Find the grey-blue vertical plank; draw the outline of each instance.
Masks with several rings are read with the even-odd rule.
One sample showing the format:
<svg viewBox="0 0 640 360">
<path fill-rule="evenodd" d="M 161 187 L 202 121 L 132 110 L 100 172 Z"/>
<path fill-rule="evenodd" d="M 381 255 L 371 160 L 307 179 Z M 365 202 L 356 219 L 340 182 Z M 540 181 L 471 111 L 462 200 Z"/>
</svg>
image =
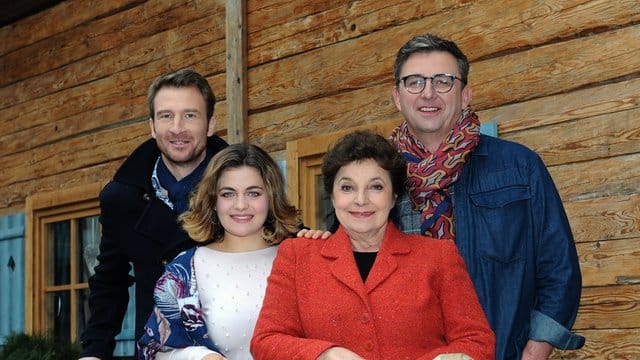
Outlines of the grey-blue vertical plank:
<svg viewBox="0 0 640 360">
<path fill-rule="evenodd" d="M 135 334 L 135 284 L 129 288 L 129 302 L 120 333 L 116 337 L 116 345 L 113 356 L 130 356 L 135 354 L 135 341 L 136 343 Z"/>
<path fill-rule="evenodd" d="M 25 283 L 24 279 L 25 273 L 24 253 L 25 231 L 25 218 L 24 213 L 14 214 L 0 217 L 0 290 L 0 332 L 0 344 L 4 344 L 6 336 L 16 333 L 24 332 L 24 299 Z"/>
</svg>

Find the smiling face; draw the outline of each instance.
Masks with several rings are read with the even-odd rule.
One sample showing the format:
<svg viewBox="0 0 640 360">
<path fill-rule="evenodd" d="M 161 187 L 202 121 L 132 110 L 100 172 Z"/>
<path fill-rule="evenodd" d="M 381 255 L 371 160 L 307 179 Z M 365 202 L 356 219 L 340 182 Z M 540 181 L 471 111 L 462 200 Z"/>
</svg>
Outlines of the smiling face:
<svg viewBox="0 0 640 360">
<path fill-rule="evenodd" d="M 340 168 L 335 177 L 332 194 L 332 202 L 338 219 L 351 239 L 365 239 L 369 244 L 374 240 L 381 242 L 384 235 L 390 212 L 396 202 L 389 173 L 378 165 L 375 160 L 368 159 L 366 160 L 352 162 Z"/>
<path fill-rule="evenodd" d="M 213 119 L 207 119 L 205 102 L 203 97 L 194 85 L 193 87 L 163 87 L 158 91 L 154 100 L 155 113 L 154 118 L 149 120 L 152 137 L 155 138 L 163 160 L 173 175 L 179 180 L 192 172 L 206 156 L 207 137 L 213 135 L 215 123 Z"/>
<path fill-rule="evenodd" d="M 226 169 L 219 179 L 217 189 L 215 209 L 221 225 L 224 229 L 224 242 L 230 242 L 239 241 L 265 245 L 262 235 L 262 230 L 269 211 L 269 203 L 262 177 L 257 169 L 247 166 Z"/>
<path fill-rule="evenodd" d="M 432 152 L 438 148 L 461 115 L 463 110 L 471 103 L 472 92 L 470 86 L 465 86 L 460 80 L 455 80 L 453 88 L 448 93 L 436 93 L 431 86 L 431 81 L 428 81 L 422 93 L 416 94 L 409 93 L 401 82 L 391 91 L 396 106 L 407 122 L 410 131 L 416 138 Z M 416 74 L 430 77 L 436 74 L 450 74 L 461 77 L 455 58 L 447 52 L 441 51 L 434 51 L 425 53 L 415 53 L 409 57 L 402 67 L 399 78 L 409 75 Z"/>
</svg>

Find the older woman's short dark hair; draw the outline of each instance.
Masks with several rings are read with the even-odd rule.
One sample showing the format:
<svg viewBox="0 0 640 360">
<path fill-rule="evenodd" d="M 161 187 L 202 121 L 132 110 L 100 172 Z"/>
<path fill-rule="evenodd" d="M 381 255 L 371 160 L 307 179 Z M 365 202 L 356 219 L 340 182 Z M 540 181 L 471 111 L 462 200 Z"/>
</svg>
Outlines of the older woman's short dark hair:
<svg viewBox="0 0 640 360">
<path fill-rule="evenodd" d="M 344 166 L 356 161 L 374 160 L 382 168 L 388 171 L 391 180 L 394 193 L 398 196 L 402 195 L 405 191 L 406 171 L 407 165 L 405 160 L 388 140 L 378 134 L 368 131 L 356 131 L 345 136 L 336 143 L 324 156 L 322 167 L 322 172 L 325 190 L 328 195 L 332 193 L 335 177 L 338 171 Z"/>
</svg>

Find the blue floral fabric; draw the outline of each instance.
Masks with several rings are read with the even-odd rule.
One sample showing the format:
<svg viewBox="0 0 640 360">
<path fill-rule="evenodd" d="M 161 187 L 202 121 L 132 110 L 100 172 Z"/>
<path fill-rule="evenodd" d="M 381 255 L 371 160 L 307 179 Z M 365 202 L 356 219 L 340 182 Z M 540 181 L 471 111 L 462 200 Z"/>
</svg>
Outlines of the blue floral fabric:
<svg viewBox="0 0 640 360">
<path fill-rule="evenodd" d="M 158 279 L 154 292 L 155 306 L 144 328 L 144 334 L 138 342 L 138 358 L 146 360 L 154 359 L 157 353 L 165 350 L 183 348 L 190 346 L 204 346 L 216 352 L 221 353 L 215 346 L 209 337 L 197 289 L 194 268 L 192 262 L 197 246 L 179 254 L 171 263 L 166 266 L 164 274 Z"/>
</svg>

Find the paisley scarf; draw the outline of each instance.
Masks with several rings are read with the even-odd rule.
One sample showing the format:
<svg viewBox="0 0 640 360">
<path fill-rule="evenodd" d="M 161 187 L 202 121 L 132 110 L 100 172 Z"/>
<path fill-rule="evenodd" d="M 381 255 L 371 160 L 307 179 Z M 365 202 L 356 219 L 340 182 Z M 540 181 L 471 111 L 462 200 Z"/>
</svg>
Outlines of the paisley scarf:
<svg viewBox="0 0 640 360">
<path fill-rule="evenodd" d="M 392 132 L 390 139 L 397 149 L 408 162 L 408 177 L 406 186 L 415 210 L 421 211 L 421 233 L 430 237 L 454 239 L 453 207 L 450 193 L 448 187 L 459 179 L 464 164 L 479 141 L 480 124 L 477 115 L 467 108 L 447 136 L 434 153 L 429 152 L 411 133 L 405 121 Z"/>
</svg>

